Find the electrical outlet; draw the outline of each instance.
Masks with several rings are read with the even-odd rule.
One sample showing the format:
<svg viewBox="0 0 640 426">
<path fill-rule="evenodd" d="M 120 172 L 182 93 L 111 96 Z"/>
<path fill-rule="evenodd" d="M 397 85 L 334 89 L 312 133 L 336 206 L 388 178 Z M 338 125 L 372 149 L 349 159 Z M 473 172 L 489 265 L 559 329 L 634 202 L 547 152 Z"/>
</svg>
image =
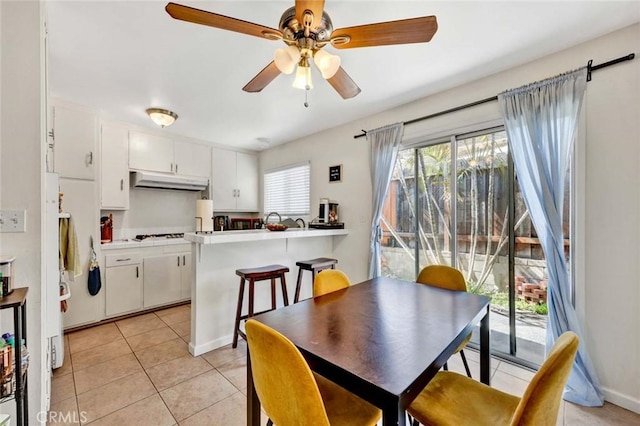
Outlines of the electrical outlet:
<svg viewBox="0 0 640 426">
<path fill-rule="evenodd" d="M 11 233 L 26 232 L 26 210 L 0 210 L 0 232 L 5 233 Z"/>
</svg>

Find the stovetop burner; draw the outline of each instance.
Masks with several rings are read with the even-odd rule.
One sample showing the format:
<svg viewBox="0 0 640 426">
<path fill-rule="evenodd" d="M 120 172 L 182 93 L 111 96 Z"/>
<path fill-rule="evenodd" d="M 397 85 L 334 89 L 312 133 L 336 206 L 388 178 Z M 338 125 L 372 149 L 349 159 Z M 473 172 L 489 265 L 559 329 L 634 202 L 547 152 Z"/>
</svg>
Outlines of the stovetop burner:
<svg viewBox="0 0 640 426">
<path fill-rule="evenodd" d="M 135 236 L 135 240 L 140 241 L 151 238 L 156 239 L 169 239 L 182 238 L 184 237 L 184 233 L 166 233 L 162 234 L 153 234 L 137 235 Z"/>
</svg>

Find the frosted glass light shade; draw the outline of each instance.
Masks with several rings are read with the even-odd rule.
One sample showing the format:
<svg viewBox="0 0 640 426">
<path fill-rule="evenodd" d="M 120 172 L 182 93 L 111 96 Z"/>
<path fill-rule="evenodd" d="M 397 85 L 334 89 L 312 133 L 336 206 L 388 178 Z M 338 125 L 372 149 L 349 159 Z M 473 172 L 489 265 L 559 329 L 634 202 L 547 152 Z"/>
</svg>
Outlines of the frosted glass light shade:
<svg viewBox="0 0 640 426">
<path fill-rule="evenodd" d="M 296 88 L 304 90 L 309 90 L 313 89 L 313 85 L 311 77 L 311 68 L 308 66 L 303 66 L 299 65 L 296 71 L 296 76 L 292 85 L 295 89 Z"/>
<path fill-rule="evenodd" d="M 171 111 L 163 109 L 157 108 L 150 108 L 146 110 L 146 111 L 149 116 L 155 123 L 163 128 L 169 126 L 174 123 L 178 116 L 177 114 Z"/>
<path fill-rule="evenodd" d="M 321 72 L 323 78 L 328 79 L 334 76 L 340 67 L 341 61 L 340 57 L 336 55 L 333 55 L 323 50 L 318 50 L 314 56 L 314 62 L 318 68 Z"/>
<path fill-rule="evenodd" d="M 275 50 L 274 57 L 274 61 L 279 71 L 285 74 L 291 74 L 299 60 L 301 55 L 299 49 L 295 46 L 292 45 L 285 48 L 280 48 Z"/>
</svg>

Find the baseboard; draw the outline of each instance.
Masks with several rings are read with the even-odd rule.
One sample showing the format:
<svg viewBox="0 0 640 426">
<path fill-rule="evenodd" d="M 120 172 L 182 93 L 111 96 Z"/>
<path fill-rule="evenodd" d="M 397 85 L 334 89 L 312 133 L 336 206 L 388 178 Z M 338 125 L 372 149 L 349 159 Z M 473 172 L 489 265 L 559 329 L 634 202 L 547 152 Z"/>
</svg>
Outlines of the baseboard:
<svg viewBox="0 0 640 426">
<path fill-rule="evenodd" d="M 198 356 L 210 351 L 217 349 L 228 344 L 232 343 L 232 335 L 224 336 L 220 338 L 195 346 L 190 342 L 189 345 L 189 352 L 194 356 Z"/>
<path fill-rule="evenodd" d="M 632 398 L 631 396 L 620 393 L 603 387 L 603 391 L 606 401 L 613 404 L 639 414 L 640 414 L 640 400 Z"/>
</svg>

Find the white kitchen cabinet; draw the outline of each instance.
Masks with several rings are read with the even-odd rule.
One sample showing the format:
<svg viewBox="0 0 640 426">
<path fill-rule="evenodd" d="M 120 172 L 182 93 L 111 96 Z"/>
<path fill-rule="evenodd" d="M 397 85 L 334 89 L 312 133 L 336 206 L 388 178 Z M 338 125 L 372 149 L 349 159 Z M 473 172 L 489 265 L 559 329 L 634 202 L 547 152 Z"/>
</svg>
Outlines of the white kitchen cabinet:
<svg viewBox="0 0 640 426">
<path fill-rule="evenodd" d="M 192 256 L 190 252 L 188 253 L 183 253 L 181 257 L 182 261 L 180 268 L 181 280 L 181 299 L 189 299 L 191 296 L 192 270 Z"/>
<path fill-rule="evenodd" d="M 236 198 L 236 209 L 244 211 L 259 211 L 258 204 L 258 160 L 257 156 L 243 153 L 237 153 L 236 162 L 237 169 L 236 174 L 237 195 Z"/>
<path fill-rule="evenodd" d="M 101 127 L 101 209 L 127 210 L 129 206 L 129 180 L 128 157 L 128 129 L 122 126 L 108 123 L 103 123 Z"/>
<path fill-rule="evenodd" d="M 174 157 L 174 148 L 173 139 L 134 131 L 129 131 L 129 167 L 130 169 L 173 173 L 175 168 Z"/>
<path fill-rule="evenodd" d="M 211 147 L 193 143 L 179 141 L 175 141 L 174 146 L 174 152 L 175 172 L 180 175 L 206 177 L 211 179 Z"/>
<path fill-rule="evenodd" d="M 213 148 L 213 199 L 215 211 L 242 211 L 253 212 L 258 211 L 258 161 L 257 156 L 249 154 Z"/>
<path fill-rule="evenodd" d="M 168 254 L 159 256 L 145 257 L 143 261 L 143 273 L 144 277 L 143 284 L 144 290 L 143 305 L 145 308 L 175 302 L 181 299 L 181 289 L 182 283 L 180 266 L 182 263 L 182 254 Z"/>
<path fill-rule="evenodd" d="M 106 264 L 104 289 L 106 294 L 105 299 L 105 310 L 106 316 L 110 316 L 122 314 L 139 310 L 143 308 L 143 272 L 141 266 L 141 255 L 111 255 L 106 257 Z"/>
<path fill-rule="evenodd" d="M 96 152 L 98 132 L 96 115 L 88 110 L 63 106 L 54 106 L 52 112 L 54 149 L 54 171 L 59 174 L 61 178 L 70 178 L 88 180 L 95 180 L 95 172 Z"/>
</svg>

